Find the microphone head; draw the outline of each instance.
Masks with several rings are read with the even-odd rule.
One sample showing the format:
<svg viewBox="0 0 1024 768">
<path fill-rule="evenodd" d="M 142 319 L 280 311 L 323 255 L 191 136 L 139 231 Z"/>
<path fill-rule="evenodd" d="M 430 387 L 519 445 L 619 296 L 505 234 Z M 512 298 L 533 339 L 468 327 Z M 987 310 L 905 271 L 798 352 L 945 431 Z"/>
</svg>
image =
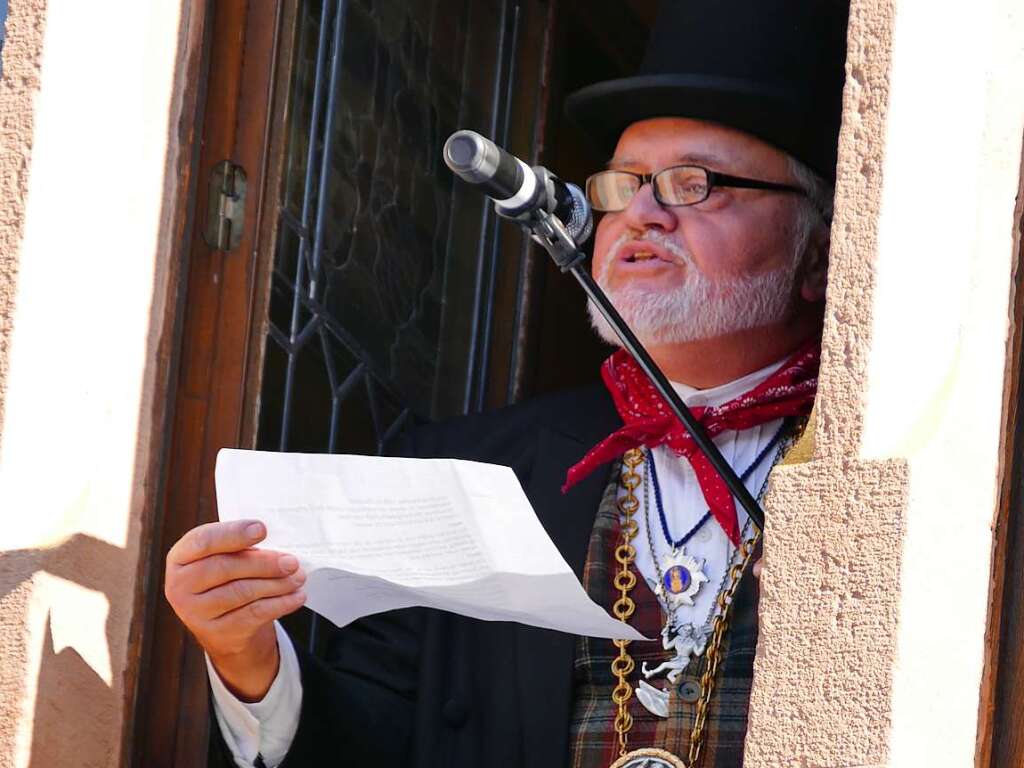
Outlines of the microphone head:
<svg viewBox="0 0 1024 768">
<path fill-rule="evenodd" d="M 478 158 L 482 153 L 482 143 L 479 134 L 468 130 L 460 130 L 450 135 L 443 148 L 443 156 L 446 163 L 451 170 L 457 174 L 472 169 Z"/>
<path fill-rule="evenodd" d="M 446 164 L 456 175 L 471 183 L 478 183 L 492 178 L 496 173 L 500 159 L 496 145 L 475 131 L 467 130 L 459 130 L 449 137 L 443 147 L 443 157 Z"/>
<path fill-rule="evenodd" d="M 592 209 L 584 193 L 577 185 L 566 183 L 565 187 L 571 199 L 571 206 L 565 206 L 569 208 L 568 215 L 563 215 L 566 229 L 577 245 L 581 245 L 591 236 L 593 225 Z"/>
</svg>

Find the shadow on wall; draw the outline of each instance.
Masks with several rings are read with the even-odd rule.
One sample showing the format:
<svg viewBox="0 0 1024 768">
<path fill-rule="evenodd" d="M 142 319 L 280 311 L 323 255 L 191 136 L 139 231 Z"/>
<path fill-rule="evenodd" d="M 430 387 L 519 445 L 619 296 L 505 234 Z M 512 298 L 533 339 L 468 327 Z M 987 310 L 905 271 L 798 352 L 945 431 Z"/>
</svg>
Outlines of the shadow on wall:
<svg viewBox="0 0 1024 768">
<path fill-rule="evenodd" d="M 31 643 L 43 642 L 38 674 L 29 768 L 51 768 L 55 766 L 104 766 L 117 764 L 120 744 L 110 736 L 118 730 L 112 718 L 119 717 L 122 710 L 123 669 L 118 664 L 110 670 L 110 684 L 95 671 L 97 658 L 87 660 L 73 647 L 64 647 L 63 631 L 55 631 L 58 624 L 86 634 L 103 635 L 82 638 L 90 647 L 104 650 L 109 669 L 111 650 L 119 647 L 112 628 L 125 622 L 125 606 L 118 604 L 124 597 L 124 574 L 133 572 L 136 563 L 126 550 L 86 535 L 78 534 L 51 549 L 0 551 L 0 601 L 39 574 L 45 573 L 105 596 L 110 608 L 106 616 L 87 616 L 83 625 L 79 624 L 82 609 L 90 606 L 68 606 L 66 601 L 55 601 L 48 610 L 42 638 L 32 633 L 27 640 Z M 56 614 L 63 610 L 70 610 L 71 617 Z M 55 636 L 62 647 L 56 651 Z M 36 650 L 29 648 L 29 658 Z"/>
<path fill-rule="evenodd" d="M 183 236 L 179 230 L 178 179 L 190 161 L 190 151 L 180 152 L 178 133 L 182 113 L 173 108 L 168 115 L 167 190 L 161 201 L 153 283 L 139 288 L 154 291 L 148 318 L 132 318 L 148 329 L 145 352 L 139 359 L 142 393 L 133 462 L 108 466 L 97 482 L 130 483 L 131 501 L 122 509 L 103 509 L 98 494 L 88 507 L 88 488 L 82 490 L 79 506 L 42 512 L 67 531 L 85 514 L 97 514 L 128 523 L 123 547 L 79 532 L 46 547 L 0 550 L 0 766 L 14 765 L 13 748 L 26 768 L 107 768 L 121 763 L 122 751 L 131 735 L 143 614 L 135 614 L 146 580 L 138 581 L 141 567 L 156 546 L 142 535 L 143 520 L 154 519 L 168 429 L 168 389 L 173 378 L 170 367 L 173 320 L 166 302 L 177 294 L 170 243 Z M 9 30 L 13 44 L 4 51 L 10 88 L 0 93 L 0 102 L 10 102 L 13 132 L 0 137 L 0 147 L 12 146 L 11 137 L 29 150 L 18 165 L 13 200 L 25 195 L 34 158 L 35 113 L 31 105 L 38 92 L 49 1 L 45 0 L 0 1 L 0 45 Z M 11 206 L 15 213 L 10 250 L 0 249 L 0 281 L 16 296 L 17 260 L 23 234 L 21 206 Z M 25 498 L 22 510 L 0 509 L 0 525 L 11 525 L 11 515 L 32 516 L 32 498 Z M 10 404 L 0 401 L 0 429 L 3 433 L 3 409 Z M 154 578 L 153 590 L 160 590 L 161 578 Z M 188 35 L 176 35 L 184 47 Z M 140 105 L 137 114 L 150 116 Z"/>
</svg>

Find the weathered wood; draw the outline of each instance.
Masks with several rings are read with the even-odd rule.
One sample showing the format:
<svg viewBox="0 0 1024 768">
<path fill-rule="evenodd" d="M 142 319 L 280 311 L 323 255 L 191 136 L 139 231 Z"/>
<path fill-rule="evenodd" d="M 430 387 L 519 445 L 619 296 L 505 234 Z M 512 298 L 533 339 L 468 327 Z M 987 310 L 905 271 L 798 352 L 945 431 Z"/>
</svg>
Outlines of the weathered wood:
<svg viewBox="0 0 1024 768">
<path fill-rule="evenodd" d="M 219 0 L 209 6 L 209 42 L 201 151 L 196 164 L 195 204 L 196 218 L 188 235 L 188 274 L 175 403 L 160 530 L 152 554 L 149 592 L 157 596 L 151 605 L 147 652 L 141 679 L 134 765 L 149 767 L 178 766 L 192 768 L 205 765 L 209 724 L 207 684 L 202 653 L 162 598 L 163 559 L 168 548 L 188 529 L 215 516 L 213 470 L 218 449 L 239 444 L 254 276 L 257 206 L 261 197 L 275 47 L 281 1 L 269 0 L 251 4 L 243 0 Z M 203 238 L 202 218 L 207 208 L 207 180 L 213 166 L 226 158 L 244 167 L 251 191 L 246 202 L 246 225 L 239 247 L 228 254 L 211 250 Z"/>
<path fill-rule="evenodd" d="M 527 368 L 532 364 L 536 345 L 532 338 L 539 329 L 530 319 L 539 319 L 541 312 L 536 288 L 547 254 L 531 242 L 519 226 L 503 222 L 498 231 L 500 257 L 495 266 L 495 288 L 492 302 L 494 322 L 491 339 L 484 401 L 489 408 L 501 407 L 522 398 L 527 393 L 522 387 Z M 507 149 L 531 164 L 542 163 L 550 104 L 550 77 L 555 48 L 552 42 L 555 18 L 561 4 L 558 0 L 547 3 L 534 2 L 521 4 L 514 79 L 517 85 L 510 97 Z M 561 105 L 555 105 L 555 111 L 559 114 Z"/>
<path fill-rule="evenodd" d="M 993 524 L 994 541 L 988 627 L 985 646 L 986 654 L 979 705 L 976 758 L 977 768 L 1001 768 L 1024 765 L 1024 732 L 1019 725 L 1024 715 L 1024 645 L 1019 641 L 1024 633 L 1024 484 L 1024 422 L 1020 417 L 1024 410 L 1024 391 L 1020 385 L 1024 355 L 1024 196 L 1024 169 L 1022 165 L 1021 184 L 1015 211 L 1016 230 L 1014 246 L 1018 255 L 1015 267 L 1012 326 L 1008 341 L 1003 413 L 1002 448 L 1003 457 L 999 507 Z"/>
<path fill-rule="evenodd" d="M 269 101 L 273 106 L 267 124 L 264 182 L 260 199 L 256 202 L 257 220 L 254 224 L 258 237 L 255 256 L 255 270 L 244 388 L 242 422 L 239 443 L 240 447 L 255 448 L 258 428 L 259 395 L 261 390 L 266 338 L 269 324 L 268 312 L 273 264 L 277 239 L 279 218 L 276 214 L 288 139 L 289 110 L 293 60 L 295 53 L 298 17 L 298 0 L 283 0 L 280 29 L 278 37 L 274 78 Z"/>
</svg>

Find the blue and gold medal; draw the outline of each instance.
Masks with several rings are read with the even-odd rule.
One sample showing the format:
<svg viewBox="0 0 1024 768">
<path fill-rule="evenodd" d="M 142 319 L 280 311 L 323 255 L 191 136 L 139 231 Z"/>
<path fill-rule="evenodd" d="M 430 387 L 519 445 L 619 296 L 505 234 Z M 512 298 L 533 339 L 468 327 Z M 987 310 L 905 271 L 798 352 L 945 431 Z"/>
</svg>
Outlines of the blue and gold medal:
<svg viewBox="0 0 1024 768">
<path fill-rule="evenodd" d="M 693 606 L 695 598 L 701 587 L 708 579 L 703 570 L 704 564 L 686 553 L 682 546 L 664 556 L 660 583 L 657 588 L 658 595 L 667 603 L 670 610 L 683 606 Z"/>
</svg>

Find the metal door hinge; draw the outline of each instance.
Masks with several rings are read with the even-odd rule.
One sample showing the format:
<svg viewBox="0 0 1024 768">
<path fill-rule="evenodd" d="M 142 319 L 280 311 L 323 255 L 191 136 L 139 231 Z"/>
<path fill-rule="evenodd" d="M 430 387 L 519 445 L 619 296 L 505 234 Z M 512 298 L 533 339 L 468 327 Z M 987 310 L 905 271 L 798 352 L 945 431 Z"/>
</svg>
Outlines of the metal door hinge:
<svg viewBox="0 0 1024 768">
<path fill-rule="evenodd" d="M 208 213 L 205 234 L 205 240 L 210 247 L 222 251 L 230 251 L 237 247 L 243 234 L 247 183 L 244 169 L 228 160 L 223 160 L 212 169 L 209 185 Z"/>
</svg>

